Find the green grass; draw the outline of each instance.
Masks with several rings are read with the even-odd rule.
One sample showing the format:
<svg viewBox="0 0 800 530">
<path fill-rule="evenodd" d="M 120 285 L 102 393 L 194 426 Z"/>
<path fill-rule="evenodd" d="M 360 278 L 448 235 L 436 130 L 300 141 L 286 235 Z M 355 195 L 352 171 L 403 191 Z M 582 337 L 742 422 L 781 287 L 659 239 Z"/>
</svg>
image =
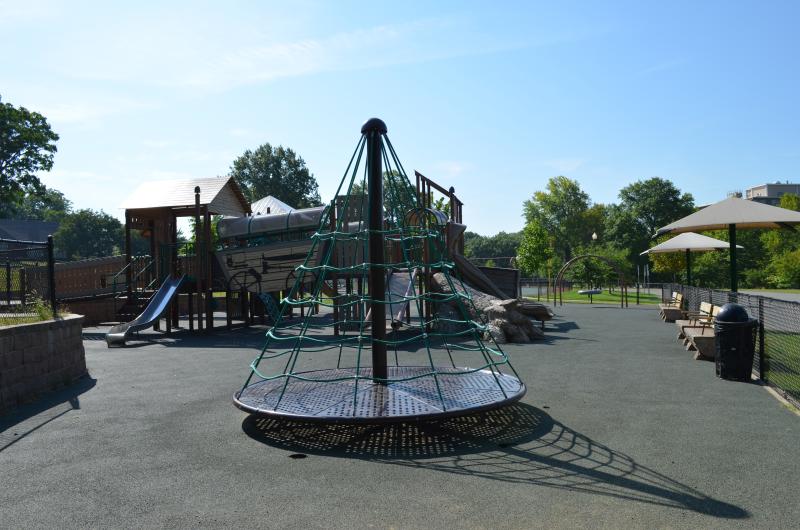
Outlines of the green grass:
<svg viewBox="0 0 800 530">
<path fill-rule="evenodd" d="M 603 303 L 620 304 L 620 293 L 617 291 L 610 293 L 605 289 L 602 294 L 592 295 L 592 303 Z M 578 290 L 565 291 L 563 293 L 563 301 L 573 303 L 589 303 L 589 295 L 578 294 Z M 657 304 L 661 302 L 660 296 L 652 294 L 640 293 L 640 304 Z M 629 289 L 628 294 L 628 304 L 636 304 L 636 293 L 635 289 Z M 535 297 L 527 297 L 531 299 L 535 299 Z"/>
<path fill-rule="evenodd" d="M 764 339 L 768 365 L 767 379 L 771 384 L 780 388 L 790 394 L 796 399 L 800 400 L 800 333 L 766 330 Z"/>
</svg>

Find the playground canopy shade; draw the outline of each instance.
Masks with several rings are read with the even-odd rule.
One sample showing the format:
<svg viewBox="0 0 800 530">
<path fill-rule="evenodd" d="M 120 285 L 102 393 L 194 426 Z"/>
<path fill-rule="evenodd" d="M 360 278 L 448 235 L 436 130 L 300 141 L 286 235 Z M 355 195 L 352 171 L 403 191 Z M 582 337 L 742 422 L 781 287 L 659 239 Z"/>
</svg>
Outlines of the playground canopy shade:
<svg viewBox="0 0 800 530">
<path fill-rule="evenodd" d="M 656 232 L 656 236 L 672 233 L 676 234 L 685 232 L 728 229 L 731 224 L 741 229 L 766 228 L 785 228 L 800 223 L 800 212 L 785 209 L 735 197 L 730 197 L 711 205 L 661 228 Z"/>
<path fill-rule="evenodd" d="M 727 228 L 729 232 L 730 270 L 731 291 L 738 291 L 736 257 L 736 229 L 777 228 L 789 228 L 800 223 L 800 212 L 785 209 L 735 197 L 730 197 L 711 205 L 661 228 L 656 232 L 655 236 L 672 233 L 677 234 L 694 231 L 717 230 L 723 230 Z"/>
<path fill-rule="evenodd" d="M 677 236 L 644 251 L 639 254 L 642 255 L 660 253 L 668 253 L 686 251 L 696 252 L 729 249 L 729 242 L 713 238 L 692 232 L 686 232 Z M 737 245 L 737 248 L 742 249 L 742 245 Z"/>
<path fill-rule="evenodd" d="M 687 283 L 691 285 L 691 257 L 690 252 L 711 251 L 725 249 L 729 248 L 729 242 L 720 240 L 692 232 L 686 232 L 679 235 L 640 253 L 640 255 L 662 253 L 685 252 L 686 258 L 686 263 Z M 740 249 L 744 247 L 736 245 Z"/>
</svg>

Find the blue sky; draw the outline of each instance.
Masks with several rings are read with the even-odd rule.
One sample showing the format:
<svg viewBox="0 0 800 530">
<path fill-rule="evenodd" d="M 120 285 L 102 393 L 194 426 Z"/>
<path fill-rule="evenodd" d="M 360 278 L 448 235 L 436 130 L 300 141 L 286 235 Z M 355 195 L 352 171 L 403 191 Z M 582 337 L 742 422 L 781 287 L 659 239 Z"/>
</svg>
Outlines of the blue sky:
<svg viewBox="0 0 800 530">
<path fill-rule="evenodd" d="M 118 206 L 139 181 L 226 174 L 234 157 L 265 142 L 293 147 L 305 160 L 319 182 L 323 200 L 331 199 L 357 139 L 361 122 L 374 115 L 383 118 L 406 170 L 417 169 L 446 186 L 454 185 L 465 204 L 465 219 L 471 229 L 486 234 L 522 228 L 522 202 L 559 173 L 578 180 L 595 202 L 614 202 L 620 187 L 651 175 L 669 178 L 703 204 L 724 198 L 727 192 L 774 180 L 799 180 L 800 144 L 798 2 L 338 2 L 0 2 L 0 98 L 45 114 L 61 138 L 53 172 L 42 175 L 43 182 L 64 192 L 76 207 L 89 207 L 122 216 Z"/>
</svg>

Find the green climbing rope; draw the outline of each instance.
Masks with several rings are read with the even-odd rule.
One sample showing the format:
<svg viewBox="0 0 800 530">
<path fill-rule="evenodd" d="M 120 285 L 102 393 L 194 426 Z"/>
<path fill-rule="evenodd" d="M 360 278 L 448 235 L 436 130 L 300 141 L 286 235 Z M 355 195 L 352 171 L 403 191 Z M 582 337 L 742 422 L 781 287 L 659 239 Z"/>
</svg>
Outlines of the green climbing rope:
<svg viewBox="0 0 800 530">
<path fill-rule="evenodd" d="M 296 281 L 284 299 L 273 327 L 268 330 L 264 347 L 250 365 L 250 373 L 241 391 L 261 382 L 281 380 L 279 403 L 290 383 L 323 384 L 352 381 L 354 404 L 361 381 L 378 381 L 366 368 L 364 354 L 378 341 L 393 351 L 396 366 L 427 367 L 410 375 L 381 379 L 382 383 L 392 384 L 431 378 L 443 408 L 445 403 L 440 382 L 441 377 L 464 376 L 483 371 L 490 371 L 505 396 L 500 380 L 503 367 L 516 374 L 507 357 L 488 332 L 465 286 L 453 274 L 454 266 L 446 253 L 445 228 L 441 223 L 443 215 L 424 209 L 388 137 L 381 136 L 380 154 L 384 175 L 384 226 L 379 230 L 368 227 L 367 163 L 363 163 L 367 136 L 363 135 L 357 144 L 331 203 L 325 208 L 320 226 L 311 236 L 312 244 L 306 259 L 295 271 Z M 392 312 L 393 331 L 383 339 L 372 339 L 367 315 L 373 303 L 381 303 Z M 388 289 L 384 299 L 376 299 L 367 291 L 369 272 L 378 268 L 390 278 L 396 274 L 403 290 Z M 383 235 L 385 262 L 377 265 L 369 262 L 369 237 L 376 232 Z M 345 376 L 315 376 L 334 366 L 338 369 L 347 357 L 354 368 Z M 430 276 L 441 273 L 448 287 L 447 292 L 431 291 Z M 299 308 L 305 313 L 301 320 L 292 315 Z M 461 356 L 470 356 L 469 362 L 462 362 Z"/>
</svg>

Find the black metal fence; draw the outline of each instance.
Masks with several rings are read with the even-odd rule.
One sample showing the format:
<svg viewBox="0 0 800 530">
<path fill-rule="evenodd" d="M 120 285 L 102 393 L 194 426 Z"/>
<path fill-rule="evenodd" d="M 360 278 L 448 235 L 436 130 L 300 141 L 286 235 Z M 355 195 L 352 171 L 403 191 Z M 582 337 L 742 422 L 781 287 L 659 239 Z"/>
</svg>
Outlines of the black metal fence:
<svg viewBox="0 0 800 530">
<path fill-rule="evenodd" d="M 662 289 L 662 300 L 670 299 L 672 291 L 682 293 L 688 310 L 698 311 L 701 301 L 720 306 L 730 302 L 735 302 L 745 307 L 751 317 L 758 319 L 759 323 L 753 371 L 762 381 L 776 389 L 785 397 L 800 406 L 800 302 L 784 300 L 758 295 L 673 284 L 663 284 Z"/>
<path fill-rule="evenodd" d="M 56 315 L 56 303 L 54 269 L 53 240 L 51 235 L 46 242 L 40 242 L 0 239 L 0 325 L 23 322 L 33 318 L 47 318 Z"/>
</svg>

